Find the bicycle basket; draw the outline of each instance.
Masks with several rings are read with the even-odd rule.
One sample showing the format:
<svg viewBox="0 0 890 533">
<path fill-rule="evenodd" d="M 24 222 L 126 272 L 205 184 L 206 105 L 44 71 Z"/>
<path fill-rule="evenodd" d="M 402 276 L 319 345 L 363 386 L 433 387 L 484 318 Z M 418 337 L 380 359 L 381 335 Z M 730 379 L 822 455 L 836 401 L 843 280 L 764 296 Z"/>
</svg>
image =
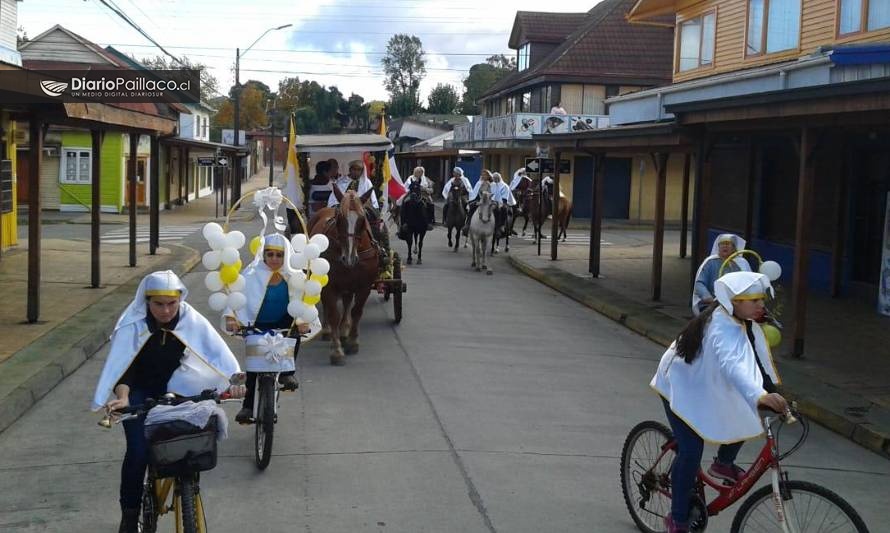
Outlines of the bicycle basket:
<svg viewBox="0 0 890 533">
<path fill-rule="evenodd" d="M 199 428 L 182 421 L 175 421 L 159 424 L 152 428 L 151 437 L 149 441 L 149 462 L 155 470 L 158 477 L 175 477 L 212 469 L 216 466 L 217 458 L 217 431 L 218 421 L 216 416 L 212 416 L 205 428 Z"/>
</svg>

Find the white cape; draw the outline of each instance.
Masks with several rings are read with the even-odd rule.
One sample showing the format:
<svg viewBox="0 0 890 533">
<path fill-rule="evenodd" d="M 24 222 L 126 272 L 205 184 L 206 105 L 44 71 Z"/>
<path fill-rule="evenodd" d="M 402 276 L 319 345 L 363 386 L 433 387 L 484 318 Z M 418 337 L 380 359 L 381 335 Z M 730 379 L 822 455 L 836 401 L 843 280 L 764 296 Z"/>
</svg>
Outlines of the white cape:
<svg viewBox="0 0 890 533">
<path fill-rule="evenodd" d="M 650 384 L 670 405 L 672 411 L 706 441 L 723 444 L 752 439 L 762 434 L 763 430 L 757 411 L 758 400 L 767 393 L 763 388 L 763 378 L 759 369 L 743 323 L 733 317 L 722 307 L 717 307 L 706 327 L 701 351 L 690 365 L 676 355 L 674 344 L 663 355 L 657 371 Z M 781 383 L 761 326 L 755 323 L 753 330 L 758 357 L 765 371 L 776 385 Z"/>
<path fill-rule="evenodd" d="M 360 196 L 373 189 L 373 185 L 369 178 L 364 174 L 359 179 L 356 193 Z M 335 182 L 342 194 L 346 192 L 351 180 L 348 176 L 342 176 Z M 328 207 L 333 207 L 339 204 L 335 194 L 332 192 L 328 201 Z M 371 204 L 375 209 L 379 209 L 379 205 L 376 193 L 372 193 L 370 200 Z"/>
</svg>

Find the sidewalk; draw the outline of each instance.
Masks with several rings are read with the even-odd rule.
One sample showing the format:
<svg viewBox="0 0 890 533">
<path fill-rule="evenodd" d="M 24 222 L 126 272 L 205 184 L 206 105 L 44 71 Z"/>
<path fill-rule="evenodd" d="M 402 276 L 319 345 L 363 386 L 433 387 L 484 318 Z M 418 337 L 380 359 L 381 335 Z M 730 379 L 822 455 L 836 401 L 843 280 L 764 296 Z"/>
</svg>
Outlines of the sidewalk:
<svg viewBox="0 0 890 533">
<path fill-rule="evenodd" d="M 155 256 L 148 255 L 148 243 L 137 243 L 137 267 L 128 267 L 129 249 L 127 244 L 101 244 L 101 288 L 90 288 L 91 249 L 88 240 L 43 238 L 41 245 L 41 296 L 39 321 L 33 325 L 26 322 L 28 242 L 22 239 L 18 247 L 5 253 L 0 262 L 0 290 L 6 303 L 0 307 L 0 406 L 0 431 L 4 430 L 52 388 L 73 372 L 106 342 L 112 331 L 117 317 L 131 300 L 140 281 L 148 272 L 170 269 L 182 276 L 200 262 L 199 252 L 186 246 L 162 242 Z M 210 195 L 160 214 L 161 226 L 198 224 L 225 219 L 215 217 L 215 196 Z M 90 215 L 86 213 L 73 215 L 46 213 L 54 224 L 90 224 Z M 251 177 L 242 187 L 244 193 L 268 186 L 268 170 Z M 102 224 L 128 223 L 128 215 L 101 214 Z M 137 225 L 147 227 L 149 223 L 148 214 L 138 214 Z M 88 402 L 89 391 L 85 391 L 83 402 Z"/>
<path fill-rule="evenodd" d="M 793 359 L 783 355 L 785 343 L 773 352 L 783 380 L 783 393 L 797 400 L 802 412 L 812 419 L 886 458 L 890 458 L 890 358 L 886 357 L 889 338 L 886 317 L 878 317 L 860 301 L 854 299 L 836 300 L 812 294 L 808 311 L 808 344 L 804 359 Z M 649 296 L 652 242 L 651 230 L 613 229 L 603 231 L 602 241 L 601 278 L 595 279 L 588 273 L 588 246 L 560 245 L 558 261 L 550 261 L 550 240 L 542 242 L 542 255 L 537 257 L 535 245 L 521 241 L 512 246 L 509 258 L 513 266 L 524 273 L 663 346 L 668 346 L 691 317 L 688 291 L 690 260 L 678 258 L 679 231 L 666 231 L 662 300 L 654 303 Z"/>
</svg>

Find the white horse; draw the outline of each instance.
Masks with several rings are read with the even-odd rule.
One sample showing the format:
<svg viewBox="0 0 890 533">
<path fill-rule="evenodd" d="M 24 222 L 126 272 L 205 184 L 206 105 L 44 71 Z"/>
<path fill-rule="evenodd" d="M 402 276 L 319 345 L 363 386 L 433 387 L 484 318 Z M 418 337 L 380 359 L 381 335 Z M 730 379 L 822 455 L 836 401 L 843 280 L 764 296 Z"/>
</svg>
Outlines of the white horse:
<svg viewBox="0 0 890 533">
<path fill-rule="evenodd" d="M 491 198 L 491 190 L 489 182 L 483 182 L 480 187 L 479 195 L 480 201 L 476 210 L 470 221 L 469 234 L 473 249 L 473 262 L 471 266 L 477 271 L 486 270 L 488 275 L 492 274 L 486 263 L 486 257 L 487 249 L 492 241 L 495 228 L 494 207 Z"/>
</svg>

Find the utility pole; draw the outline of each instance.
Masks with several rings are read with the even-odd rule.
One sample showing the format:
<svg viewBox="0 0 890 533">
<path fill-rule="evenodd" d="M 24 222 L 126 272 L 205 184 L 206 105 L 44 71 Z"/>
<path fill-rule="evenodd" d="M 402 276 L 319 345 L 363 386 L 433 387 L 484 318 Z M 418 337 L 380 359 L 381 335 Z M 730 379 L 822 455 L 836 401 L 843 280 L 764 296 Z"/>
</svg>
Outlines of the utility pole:
<svg viewBox="0 0 890 533">
<path fill-rule="evenodd" d="M 236 49 L 235 79 L 234 120 L 234 138 L 233 143 L 236 147 L 240 147 L 240 94 L 241 90 L 240 83 L 240 49 Z M 232 182 L 232 198 L 233 202 L 241 197 L 241 186 L 240 177 L 241 161 L 240 154 L 236 151 L 234 159 L 235 163 L 234 167 L 234 178 Z"/>
</svg>

